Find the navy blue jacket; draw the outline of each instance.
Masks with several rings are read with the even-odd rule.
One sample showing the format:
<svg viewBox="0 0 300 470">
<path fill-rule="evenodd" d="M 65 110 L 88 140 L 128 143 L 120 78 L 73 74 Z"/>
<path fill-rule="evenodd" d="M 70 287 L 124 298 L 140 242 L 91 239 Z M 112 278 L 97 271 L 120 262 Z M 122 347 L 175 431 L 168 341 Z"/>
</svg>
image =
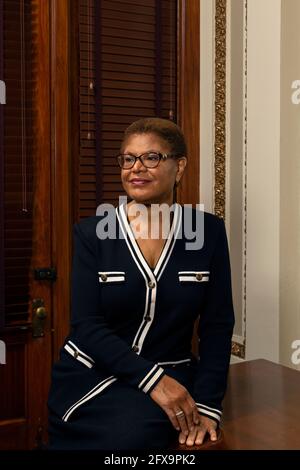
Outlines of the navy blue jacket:
<svg viewBox="0 0 300 470">
<path fill-rule="evenodd" d="M 72 283 L 72 329 L 62 349 L 59 363 L 54 366 L 49 405 L 64 421 L 68 421 L 75 410 L 103 392 L 109 393 L 109 386 L 116 380 L 124 381 L 144 393 L 149 393 L 165 373 L 168 367 L 186 363 L 196 364 L 194 388 L 189 391 L 197 404 L 199 412 L 219 422 L 222 414 L 222 400 L 225 392 L 231 348 L 231 340 L 234 322 L 231 288 L 230 267 L 226 234 L 223 220 L 204 212 L 204 246 L 197 250 L 187 250 L 184 229 L 184 222 L 191 214 L 195 222 L 195 209 L 186 209 L 176 204 L 171 230 L 155 269 L 151 269 L 138 247 L 122 204 L 115 211 L 116 230 L 120 230 L 122 237 L 100 240 L 96 234 L 97 225 L 102 219 L 98 216 L 85 219 L 74 226 L 74 249 Z M 191 345 L 194 323 L 199 316 L 199 359 L 195 359 L 191 352 Z"/>
</svg>

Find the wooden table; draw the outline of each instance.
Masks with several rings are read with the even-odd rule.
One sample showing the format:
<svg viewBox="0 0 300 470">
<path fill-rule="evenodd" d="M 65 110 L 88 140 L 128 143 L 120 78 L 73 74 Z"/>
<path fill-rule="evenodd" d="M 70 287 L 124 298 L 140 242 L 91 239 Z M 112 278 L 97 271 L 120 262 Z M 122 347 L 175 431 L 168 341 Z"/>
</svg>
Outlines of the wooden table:
<svg viewBox="0 0 300 470">
<path fill-rule="evenodd" d="M 224 401 L 223 428 L 224 437 L 223 448 L 236 450 L 236 449 L 293 450 L 300 450 L 300 372 L 265 360 L 253 360 L 230 366 L 229 379 L 226 396 Z"/>
</svg>

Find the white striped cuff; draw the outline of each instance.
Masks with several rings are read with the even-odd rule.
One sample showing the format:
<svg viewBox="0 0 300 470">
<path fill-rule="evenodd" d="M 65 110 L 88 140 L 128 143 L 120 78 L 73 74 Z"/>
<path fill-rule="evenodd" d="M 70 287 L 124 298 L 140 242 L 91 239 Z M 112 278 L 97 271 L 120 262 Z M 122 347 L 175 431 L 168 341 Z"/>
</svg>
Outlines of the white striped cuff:
<svg viewBox="0 0 300 470">
<path fill-rule="evenodd" d="M 150 393 L 150 392 L 155 386 L 161 378 L 165 373 L 163 368 L 158 366 L 156 363 L 154 366 L 147 374 L 139 384 L 138 387 L 145 393 Z"/>
<path fill-rule="evenodd" d="M 87 366 L 88 368 L 92 368 L 94 365 L 94 360 L 89 356 L 79 349 L 73 342 L 69 340 L 64 346 L 64 349 L 77 360 Z"/>
<path fill-rule="evenodd" d="M 207 417 L 212 419 L 218 422 L 219 423 L 221 419 L 222 415 L 222 411 L 219 410 L 200 403 L 196 403 L 198 411 L 201 415 L 207 416 Z"/>
</svg>

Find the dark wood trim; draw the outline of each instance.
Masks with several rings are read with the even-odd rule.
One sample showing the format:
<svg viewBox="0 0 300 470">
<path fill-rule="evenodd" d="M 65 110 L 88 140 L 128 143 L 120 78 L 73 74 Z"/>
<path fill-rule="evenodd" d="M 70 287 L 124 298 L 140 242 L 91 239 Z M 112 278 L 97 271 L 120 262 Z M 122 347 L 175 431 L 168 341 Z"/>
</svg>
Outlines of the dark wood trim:
<svg viewBox="0 0 300 470">
<path fill-rule="evenodd" d="M 169 111 L 169 118 L 173 121 L 178 124 L 178 118 L 179 100 L 177 99 L 177 95 L 179 88 L 177 85 L 179 78 L 179 69 L 178 64 L 179 56 L 178 58 L 179 43 L 178 39 L 179 37 L 178 30 L 179 18 L 178 20 L 179 9 L 177 5 L 178 0 L 171 6 L 173 12 L 172 19 L 173 23 L 172 24 L 173 28 L 172 29 L 172 33 L 176 39 L 176 43 L 174 45 L 173 57 L 175 62 L 174 67 L 174 79 L 173 88 L 175 85 L 174 96 L 173 101 L 174 99 L 174 106 Z"/>
<path fill-rule="evenodd" d="M 179 0 L 178 6 L 179 10 L 178 15 L 179 20 L 178 29 L 178 123 L 181 127 L 185 135 L 188 148 L 188 164 L 181 184 L 177 189 L 177 200 L 182 204 L 195 204 L 199 203 L 200 169 L 200 63 L 200 0 Z"/>
<path fill-rule="evenodd" d="M 79 0 L 72 0 L 70 3 L 70 17 L 71 21 L 70 26 L 70 62 L 69 66 L 70 80 L 70 128 L 71 136 L 70 143 L 72 176 L 72 190 L 75 195 L 79 194 L 79 173 L 80 159 L 80 140 L 79 117 L 80 113 L 78 92 L 79 86 L 79 65 L 80 61 L 79 52 Z M 79 197 L 71 197 L 72 211 L 72 224 L 78 221 L 77 219 L 79 211 Z"/>
<path fill-rule="evenodd" d="M 31 271 L 35 267 L 49 266 L 51 262 L 50 248 L 51 244 L 51 213 L 49 200 L 50 176 L 50 77 L 49 58 L 50 48 L 49 3 L 44 0 L 32 0 L 30 3 L 31 19 L 28 15 L 34 36 L 32 58 L 34 65 L 32 76 L 35 84 L 34 93 L 30 95 L 32 111 L 30 129 L 34 129 L 34 142 L 31 155 L 33 176 L 32 209 L 32 250 L 29 282 L 30 300 L 37 298 L 43 298 L 47 314 L 43 336 L 33 339 L 31 323 L 2 328 L 1 335 L 7 345 L 7 359 L 5 367 L 0 366 L 1 377 L 0 382 L 0 400 L 3 404 L 8 396 L 12 408 L 7 409 L 8 414 L 4 420 L 0 420 L 0 449 L 31 449 L 46 441 L 47 417 L 47 397 L 50 383 L 51 361 L 51 334 L 50 330 L 51 314 L 51 285 L 47 282 L 35 281 Z M 31 301 L 28 305 L 31 321 L 33 313 Z M 16 40 L 19 33 L 15 30 Z"/>
<path fill-rule="evenodd" d="M 162 113 L 162 50 L 161 52 L 162 44 L 162 27 L 161 0 L 156 0 L 155 3 L 155 112 L 156 116 L 161 117 Z"/>
<path fill-rule="evenodd" d="M 34 128 L 36 133 L 36 149 L 34 155 L 35 178 L 34 182 L 33 221 L 33 253 L 31 263 L 31 268 L 51 265 L 51 210 L 49 200 L 51 175 L 50 134 L 50 28 L 49 9 L 49 3 L 42 0 L 35 0 L 31 3 L 37 13 L 36 42 L 37 46 L 36 67 L 36 81 L 34 110 L 36 109 Z M 30 295 L 31 301 L 36 298 L 44 299 L 47 316 L 45 325 L 44 336 L 40 338 L 33 338 L 31 331 L 28 337 L 25 354 L 26 399 L 27 403 L 26 416 L 28 420 L 27 438 L 28 438 L 27 448 L 31 449 L 47 441 L 47 406 L 46 401 L 50 384 L 50 377 L 52 361 L 51 320 L 52 309 L 51 284 L 34 280 L 32 275 L 30 286 Z M 30 312 L 32 318 L 33 313 L 32 308 Z"/>
<path fill-rule="evenodd" d="M 95 137 L 96 141 L 96 202 L 97 206 L 103 202 L 102 179 L 102 168 L 103 166 L 101 161 L 102 157 L 102 45 L 101 34 L 97 34 L 101 29 L 102 4 L 101 0 L 94 0 L 95 16 L 95 87 L 95 94 L 96 116 L 96 133 Z"/>
<path fill-rule="evenodd" d="M 57 269 L 57 280 L 53 287 L 53 350 L 55 359 L 69 329 L 70 317 L 70 283 L 72 231 L 71 215 L 72 211 L 71 198 L 71 174 L 70 141 L 71 137 L 70 130 L 70 99 L 69 66 L 70 58 L 69 49 L 70 37 L 69 33 L 70 23 L 70 0 L 52 0 L 50 4 L 51 18 L 51 145 L 52 163 L 52 237 L 53 243 L 52 248 L 53 264 Z"/>
<path fill-rule="evenodd" d="M 3 104 L 0 104 L 0 327 L 4 326 L 5 318 L 5 304 L 4 295 L 5 291 L 4 282 L 4 144 L 3 111 Z M 4 54 L 3 45 L 3 0 L 0 0 L 0 80 L 4 80 L 3 52 Z"/>
</svg>

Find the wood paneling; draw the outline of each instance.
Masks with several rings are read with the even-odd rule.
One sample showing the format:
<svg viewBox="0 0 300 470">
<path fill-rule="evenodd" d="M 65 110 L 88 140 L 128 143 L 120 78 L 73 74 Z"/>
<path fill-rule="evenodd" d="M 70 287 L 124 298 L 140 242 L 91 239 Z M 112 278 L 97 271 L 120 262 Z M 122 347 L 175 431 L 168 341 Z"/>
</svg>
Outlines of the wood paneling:
<svg viewBox="0 0 300 470">
<path fill-rule="evenodd" d="M 24 331 L 20 330 L 18 331 L 6 332 L 6 334 L 2 335 L 2 340 L 5 341 L 6 347 L 6 364 L 9 364 L 9 367 L 4 366 L 0 366 L 0 378 L 1 388 L 9 391 L 9 393 L 1 394 L 0 409 L 1 422 L 20 419 L 24 419 L 27 413 L 26 406 L 27 397 L 24 391 L 26 388 L 26 347 L 29 333 L 27 329 Z"/>
<path fill-rule="evenodd" d="M 36 38 L 38 46 L 36 50 L 37 77 L 35 91 L 35 115 L 34 126 L 35 132 L 34 137 L 36 149 L 36 155 L 34 159 L 35 171 L 33 198 L 33 231 L 31 271 L 35 268 L 52 266 L 52 260 L 51 249 L 52 245 L 51 236 L 51 170 L 50 137 L 51 133 L 50 121 L 50 23 L 48 2 L 41 0 L 32 0 L 33 7 L 37 14 Z M 49 386 L 52 361 L 52 346 L 51 319 L 53 314 L 52 295 L 52 283 L 48 281 L 38 281 L 32 280 L 30 294 L 30 300 L 40 298 L 44 300 L 47 315 L 43 337 L 33 338 L 31 334 L 27 346 L 26 362 L 27 396 L 27 416 L 28 421 L 27 444 L 29 448 L 36 447 L 47 440 L 47 398 Z"/>
<path fill-rule="evenodd" d="M 11 450 L 15 451 L 16 449 L 21 450 L 26 450 L 27 448 L 26 443 L 28 439 L 28 427 L 27 422 L 25 418 L 18 419 L 0 422 L 0 441 L 2 450 Z"/>
<path fill-rule="evenodd" d="M 37 446 L 46 439 L 47 417 L 47 397 L 50 379 L 51 357 L 51 284 L 47 281 L 36 281 L 33 276 L 33 269 L 39 267 L 47 267 L 51 265 L 51 237 L 50 224 L 51 216 L 50 193 L 50 122 L 49 15 L 48 2 L 41 0 L 4 0 L 4 12 L 3 19 L 5 35 L 4 48 L 4 66 L 7 82 L 7 103 L 5 107 L 5 119 L 3 149 L 5 164 L 5 255 L 6 317 L 5 327 L 0 330 L 0 339 L 5 342 L 7 349 L 6 364 L 0 366 L 0 449 L 29 449 Z M 32 301 L 36 298 L 43 299 L 47 314 L 43 337 L 34 338 L 32 332 Z M 24 28 L 20 16 L 24 4 L 25 9 Z M 20 50 L 24 51 L 25 64 L 20 55 Z M 25 45 L 20 44 L 22 36 L 25 40 Z"/>
<path fill-rule="evenodd" d="M 177 190 L 178 202 L 183 203 L 195 204 L 199 203 L 200 171 L 200 0 L 181 0 L 179 3 L 179 49 L 178 60 L 179 92 L 178 97 L 179 101 L 178 122 L 182 128 L 186 138 L 188 150 L 188 164 L 182 182 Z"/>
<path fill-rule="evenodd" d="M 4 325 L 5 321 L 5 305 L 4 294 L 5 290 L 4 279 L 4 271 L 5 267 L 4 260 L 4 135 L 3 108 L 4 104 L 0 104 L 0 328 Z M 3 58 L 3 0 L 0 0 L 0 79 L 3 80 L 4 69 Z"/>
<path fill-rule="evenodd" d="M 52 320 L 53 336 L 54 358 L 57 358 L 58 352 L 69 330 L 70 314 L 70 277 L 72 233 L 71 210 L 71 199 L 73 191 L 71 184 L 71 165 L 70 142 L 74 136 L 70 132 L 70 94 L 69 59 L 70 50 L 69 45 L 70 39 L 70 0 L 54 0 L 50 2 L 51 14 L 51 118 L 51 154 L 52 176 L 52 249 L 53 263 L 57 270 L 58 279 L 53 288 L 53 309 L 55 313 Z"/>
</svg>

